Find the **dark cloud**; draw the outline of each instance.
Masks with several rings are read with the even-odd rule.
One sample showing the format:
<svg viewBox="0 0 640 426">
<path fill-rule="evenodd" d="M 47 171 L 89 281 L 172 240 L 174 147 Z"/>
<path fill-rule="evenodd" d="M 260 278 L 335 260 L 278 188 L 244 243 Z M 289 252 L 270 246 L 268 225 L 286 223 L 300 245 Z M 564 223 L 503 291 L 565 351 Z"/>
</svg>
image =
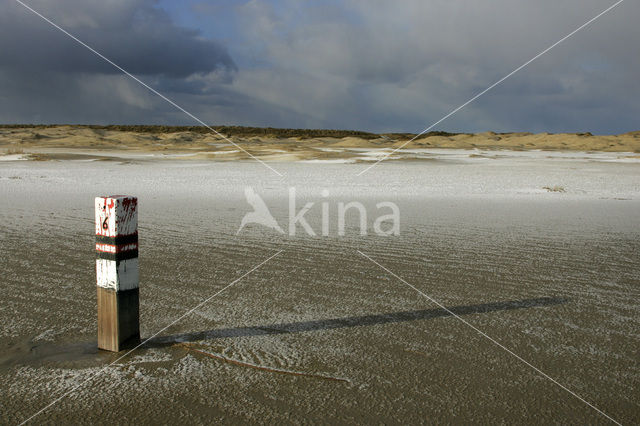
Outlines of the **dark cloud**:
<svg viewBox="0 0 640 426">
<path fill-rule="evenodd" d="M 65 123 L 165 123 L 169 120 L 179 123 L 195 124 L 185 116 L 175 117 L 172 107 L 109 64 L 13 0 L 0 0 L 0 122 Z M 203 37 L 199 32 L 176 25 L 167 13 L 155 7 L 155 2 L 150 0 L 102 1 L 72 0 L 56 1 L 33 0 L 26 2 L 33 8 L 128 71 L 139 76 L 158 90 L 177 96 L 184 94 L 199 95 L 210 93 L 215 86 L 229 83 L 237 68 L 226 48 L 217 42 Z"/>
<path fill-rule="evenodd" d="M 196 31 L 176 26 L 165 12 L 154 7 L 155 2 L 147 0 L 121 1 L 109 1 L 66 0 L 62 1 L 33 1 L 29 3 L 33 8 L 124 68 L 135 74 L 146 75 L 162 75 L 174 78 L 183 78 L 196 73 L 208 73 L 218 69 L 233 71 L 236 66 L 225 48 L 218 43 L 204 38 Z M 26 69 L 72 73 L 121 73 L 119 71 L 17 3 L 11 0 L 1 0 L 0 5 L 3 11 L 0 17 L 0 68 L 22 70 Z"/>
<path fill-rule="evenodd" d="M 208 123 L 300 127 L 351 128 L 376 131 L 419 132 L 613 3 L 603 0 L 457 2 L 407 0 L 400 3 L 381 0 L 362 0 L 311 2 L 293 0 L 228 2 L 186 0 L 171 7 L 187 15 L 190 26 L 205 29 L 208 35 L 181 26 L 153 0 L 29 0 L 31 5 Z M 640 8 L 638 2 L 625 2 L 437 127 L 448 131 L 590 131 L 594 133 L 619 133 L 638 129 L 639 102 L 640 48 L 636 37 Z M 125 76 L 12 0 L 0 0 L 0 122 L 57 122 L 194 124 L 192 120 Z"/>
<path fill-rule="evenodd" d="M 242 46 L 251 46 L 244 52 L 234 49 L 238 57 L 258 53 L 264 64 L 249 72 L 240 71 L 233 84 L 238 90 L 283 106 L 290 106 L 314 116 L 317 123 L 379 131 L 421 131 L 603 10 L 614 2 L 599 0 L 536 1 L 451 2 L 408 0 L 400 3 L 378 0 L 312 3 L 293 1 L 279 2 L 249 1 L 238 7 L 239 26 L 244 28 Z M 635 76 L 640 75 L 640 44 L 633 41 L 640 10 L 638 3 L 625 2 L 438 126 L 443 131 L 591 131 L 595 133 L 610 133 L 630 131 L 638 127 L 640 89 Z"/>
</svg>

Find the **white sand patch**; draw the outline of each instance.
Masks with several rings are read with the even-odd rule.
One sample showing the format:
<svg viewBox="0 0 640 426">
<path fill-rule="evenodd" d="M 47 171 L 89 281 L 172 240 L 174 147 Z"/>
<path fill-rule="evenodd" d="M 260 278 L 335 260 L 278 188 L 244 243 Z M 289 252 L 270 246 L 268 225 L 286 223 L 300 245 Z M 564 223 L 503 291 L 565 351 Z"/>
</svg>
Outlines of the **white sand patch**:
<svg viewBox="0 0 640 426">
<path fill-rule="evenodd" d="M 333 148 L 325 147 L 312 147 L 315 149 L 324 152 L 344 152 L 344 149 Z"/>
<path fill-rule="evenodd" d="M 7 155 L 0 155 L 0 161 L 22 161 L 29 160 L 29 158 L 28 154 L 9 154 Z"/>
<path fill-rule="evenodd" d="M 226 151 L 209 151 L 203 152 L 201 153 L 206 154 L 223 155 L 228 154 L 238 153 L 241 151 L 239 150 L 228 150 Z"/>
<path fill-rule="evenodd" d="M 355 159 L 312 159 L 308 160 L 301 160 L 297 162 L 299 163 L 320 164 L 344 164 L 355 163 Z"/>
<path fill-rule="evenodd" d="M 315 198 L 322 188 L 331 188 L 331 194 L 345 199 L 403 197 L 419 199 L 426 198 L 504 197 L 558 199 L 640 199 L 640 169 L 635 162 L 613 161 L 588 161 L 572 158 L 547 158 L 539 151 L 534 158 L 502 158 L 487 160 L 426 161 L 420 162 L 384 161 L 359 178 L 355 175 L 378 156 L 359 155 L 351 159 L 301 160 L 294 155 L 276 154 L 267 158 L 278 163 L 275 168 L 288 176 L 286 180 L 264 173 L 264 166 L 255 161 L 213 162 L 202 159 L 166 161 L 158 158 L 135 164 L 116 164 L 104 161 L 0 162 L 0 196 L 5 202 L 0 204 L 0 214 L 11 211 L 11 206 L 33 209 L 32 199 L 47 207 L 62 196 L 67 203 L 77 199 L 79 204 L 101 192 L 112 192 L 113 188 L 145 198 L 145 203 L 176 197 L 201 199 L 205 202 L 227 197 L 244 202 L 244 186 L 256 186 L 262 197 L 287 197 L 288 186 L 295 186 L 301 195 L 307 191 Z M 564 187 L 565 193 L 549 192 L 543 187 Z M 359 158 L 367 163 L 352 163 Z"/>
<path fill-rule="evenodd" d="M 365 161 L 376 161 L 382 158 L 386 160 L 413 160 L 418 159 L 447 160 L 467 162 L 474 162 L 492 160 L 505 160 L 522 162 L 527 161 L 563 161 L 600 162 L 640 163 L 640 154 L 629 152 L 598 152 L 576 151 L 555 151 L 533 150 L 525 151 L 503 150 L 455 149 L 421 148 L 401 149 L 395 150 L 388 148 L 351 148 L 347 150 L 361 154 L 355 159 Z"/>
</svg>

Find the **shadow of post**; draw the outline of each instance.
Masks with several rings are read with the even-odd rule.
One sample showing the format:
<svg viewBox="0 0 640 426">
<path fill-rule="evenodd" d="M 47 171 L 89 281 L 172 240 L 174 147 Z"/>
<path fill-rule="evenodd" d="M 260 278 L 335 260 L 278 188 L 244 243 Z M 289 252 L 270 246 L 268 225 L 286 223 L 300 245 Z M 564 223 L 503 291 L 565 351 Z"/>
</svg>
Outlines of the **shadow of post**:
<svg viewBox="0 0 640 426">
<path fill-rule="evenodd" d="M 176 343 L 193 342 L 225 338 L 273 335 L 337 329 L 341 328 L 358 327 L 429 319 L 452 316 L 452 314 L 441 308 L 406 311 L 328 319 L 304 321 L 257 326 L 252 326 L 218 329 L 158 337 L 147 342 L 145 346 L 152 347 L 162 347 L 172 345 Z M 528 299 L 459 306 L 447 308 L 453 313 L 460 316 L 474 314 L 481 314 L 499 311 L 504 311 L 556 305 L 567 303 L 570 299 L 564 298 L 541 297 Z"/>
<path fill-rule="evenodd" d="M 150 340 L 143 345 L 148 348 L 158 348 L 171 346 L 177 343 L 194 342 L 224 338 L 273 335 L 327 330 L 423 320 L 449 316 L 453 315 L 442 308 L 428 309 L 328 319 L 220 329 L 157 337 Z M 95 342 L 81 342 L 62 345 L 44 342 L 34 342 L 32 338 L 4 348 L 0 355 L 0 367 L 4 368 L 18 364 L 41 364 L 45 362 L 72 362 L 78 365 L 88 366 L 99 365 L 95 362 L 102 360 L 107 362 L 117 358 L 119 354 L 99 351 Z M 450 311 L 457 315 L 484 314 L 494 312 L 557 305 L 567 303 L 570 299 L 562 298 L 543 297 L 538 298 L 449 307 Z"/>
</svg>

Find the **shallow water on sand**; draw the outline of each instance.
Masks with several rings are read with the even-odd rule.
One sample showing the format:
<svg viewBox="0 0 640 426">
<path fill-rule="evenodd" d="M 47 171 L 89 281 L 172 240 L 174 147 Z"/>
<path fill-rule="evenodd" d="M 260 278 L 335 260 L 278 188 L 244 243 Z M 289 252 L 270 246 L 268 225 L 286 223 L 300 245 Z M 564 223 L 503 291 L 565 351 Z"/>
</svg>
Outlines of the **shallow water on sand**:
<svg viewBox="0 0 640 426">
<path fill-rule="evenodd" d="M 17 424 L 71 389 L 80 386 L 33 420 L 40 422 L 208 423 L 213 421 L 354 423 L 515 422 L 607 423 L 608 419 L 471 328 L 477 328 L 621 423 L 639 423 L 640 273 L 640 171 L 637 165 L 560 161 L 495 166 L 460 164 L 383 164 L 356 178 L 361 165 L 275 164 L 286 176 L 281 179 L 255 163 L 9 163 L 0 165 L 0 339 L 0 421 Z M 96 350 L 95 270 L 93 252 L 93 197 L 107 193 L 131 193 L 140 199 L 141 324 L 143 338 L 152 335 L 278 251 L 283 252 L 127 357 L 104 369 L 120 356 Z M 243 215 L 251 210 L 244 200 L 244 185 L 254 186 L 285 230 L 288 213 L 287 187 L 294 185 L 299 195 L 297 210 L 307 201 L 316 203 L 307 216 L 318 234 L 321 228 L 321 202 L 328 202 L 334 216 L 337 201 L 362 201 L 374 222 L 377 201 L 395 201 L 401 212 L 400 236 L 359 235 L 355 218 L 350 216 L 345 237 L 336 235 L 336 216 L 330 217 L 330 237 L 309 237 L 300 227 L 293 238 L 253 224 L 235 235 Z M 447 307 L 456 317 L 436 305 L 402 280 Z M 402 281 L 358 253 L 363 252 L 397 275 Z M 566 192 L 549 193 L 542 186 L 562 185 Z"/>
</svg>

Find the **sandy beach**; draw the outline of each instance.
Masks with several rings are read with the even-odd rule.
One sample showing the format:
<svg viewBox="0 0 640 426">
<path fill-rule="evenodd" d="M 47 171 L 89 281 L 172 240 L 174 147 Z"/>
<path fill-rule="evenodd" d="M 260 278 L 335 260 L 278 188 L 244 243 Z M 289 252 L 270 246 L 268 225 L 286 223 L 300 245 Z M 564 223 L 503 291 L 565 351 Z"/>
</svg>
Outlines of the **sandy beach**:
<svg viewBox="0 0 640 426">
<path fill-rule="evenodd" d="M 401 2 L 180 1 L 18 0 L 1 3 L 0 26 L 0 424 L 126 425 L 640 425 L 640 85 L 639 2 L 610 1 L 456 2 L 413 0 Z"/>
<path fill-rule="evenodd" d="M 635 159 L 619 158 L 617 153 L 585 153 L 553 151 L 494 151 L 486 157 L 457 149 L 432 152 L 430 161 L 385 161 L 358 178 L 361 163 L 270 162 L 285 175 L 280 178 L 255 161 L 215 162 L 180 158 L 134 157 L 112 160 L 0 161 L 0 238 L 3 308 L 0 312 L 0 397 L 2 422 L 18 423 L 75 386 L 91 381 L 41 415 L 40 421 L 82 423 L 117 420 L 121 416 L 146 422 L 299 422 L 306 420 L 335 423 L 404 422 L 484 423 L 500 419 L 514 423 L 565 422 L 605 424 L 606 419 L 357 253 L 362 251 L 623 423 L 638 423 L 640 415 L 634 390 L 640 377 L 637 355 L 640 324 L 637 300 L 640 271 L 640 169 Z M 141 331 L 144 339 L 279 250 L 284 253 L 157 337 L 126 359 L 104 369 L 120 355 L 97 351 L 93 217 L 93 198 L 107 191 L 139 196 Z M 401 210 L 401 233 L 396 237 L 360 236 L 356 218 L 349 219 L 346 236 L 311 237 L 302 232 L 293 237 L 253 224 L 237 233 L 242 216 L 251 209 L 244 199 L 244 187 L 252 185 L 284 227 L 288 216 L 287 189 L 295 186 L 301 202 L 317 202 L 306 217 L 316 231 L 321 223 L 320 201 L 327 200 L 333 215 L 336 202 L 358 200 L 374 212 L 377 201 L 394 201 Z"/>
</svg>

